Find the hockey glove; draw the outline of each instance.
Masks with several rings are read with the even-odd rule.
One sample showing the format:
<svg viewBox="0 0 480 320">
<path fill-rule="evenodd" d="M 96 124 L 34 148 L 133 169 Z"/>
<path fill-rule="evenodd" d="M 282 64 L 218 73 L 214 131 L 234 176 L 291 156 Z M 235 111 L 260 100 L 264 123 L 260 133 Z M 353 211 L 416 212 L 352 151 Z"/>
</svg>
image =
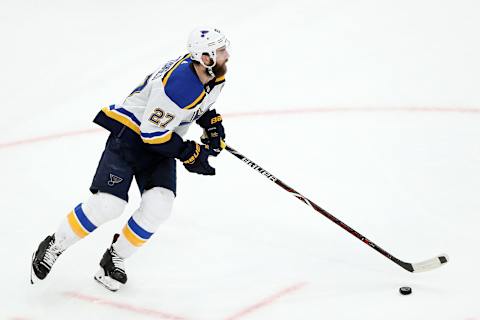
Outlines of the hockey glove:
<svg viewBox="0 0 480 320">
<path fill-rule="evenodd" d="M 180 159 L 183 163 L 185 168 L 190 172 L 205 175 L 215 175 L 215 168 L 211 167 L 208 161 L 208 157 L 210 153 L 204 145 L 200 145 L 193 141 L 187 141 L 187 146 L 180 156 Z"/>
<path fill-rule="evenodd" d="M 225 132 L 224 128 L 222 124 L 222 117 L 213 109 L 206 112 L 197 122 L 204 129 L 204 133 L 201 138 L 202 143 L 206 144 L 212 156 L 217 156 L 221 152 L 224 147 Z"/>
</svg>

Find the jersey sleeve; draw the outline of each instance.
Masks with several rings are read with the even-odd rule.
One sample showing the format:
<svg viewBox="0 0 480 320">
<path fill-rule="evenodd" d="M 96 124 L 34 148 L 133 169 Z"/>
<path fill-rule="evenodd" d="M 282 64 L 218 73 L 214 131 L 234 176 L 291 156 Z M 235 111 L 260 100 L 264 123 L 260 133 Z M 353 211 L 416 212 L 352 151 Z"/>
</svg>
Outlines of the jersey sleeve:
<svg viewBox="0 0 480 320">
<path fill-rule="evenodd" d="M 184 61 L 177 66 L 178 67 L 172 69 L 162 80 L 165 94 L 181 109 L 187 110 L 195 108 L 199 104 L 201 103 L 206 96 L 206 92 L 201 82 L 193 69 L 193 66 L 188 61 Z"/>
</svg>

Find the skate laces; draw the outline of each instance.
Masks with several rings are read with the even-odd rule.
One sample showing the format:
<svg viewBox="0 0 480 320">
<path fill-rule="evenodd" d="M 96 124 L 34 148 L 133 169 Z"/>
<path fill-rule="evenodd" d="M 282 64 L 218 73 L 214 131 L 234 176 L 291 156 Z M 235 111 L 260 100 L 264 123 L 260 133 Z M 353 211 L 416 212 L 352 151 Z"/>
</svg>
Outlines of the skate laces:
<svg viewBox="0 0 480 320">
<path fill-rule="evenodd" d="M 54 243 L 54 239 L 49 243 L 49 247 L 46 249 L 45 254 L 42 260 L 43 264 L 50 269 L 53 265 L 59 256 L 63 251 L 59 245 Z"/>
<path fill-rule="evenodd" d="M 123 273 L 124 271 L 124 259 L 120 257 L 113 248 L 110 249 L 110 253 L 112 258 L 112 262 L 114 266 L 114 268 L 122 271 Z"/>
</svg>

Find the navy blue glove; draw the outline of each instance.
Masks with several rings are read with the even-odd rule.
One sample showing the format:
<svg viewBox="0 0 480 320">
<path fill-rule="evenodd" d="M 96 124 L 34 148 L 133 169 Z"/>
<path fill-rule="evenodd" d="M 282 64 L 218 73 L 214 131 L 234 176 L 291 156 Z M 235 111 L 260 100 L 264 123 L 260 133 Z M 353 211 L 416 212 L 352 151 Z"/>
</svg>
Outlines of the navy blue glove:
<svg viewBox="0 0 480 320">
<path fill-rule="evenodd" d="M 215 168 L 211 167 L 208 161 L 208 157 L 210 154 L 209 150 L 203 145 L 200 145 L 193 141 L 186 141 L 187 146 L 182 152 L 179 158 L 183 163 L 185 168 L 190 172 L 205 175 L 215 175 Z"/>
<path fill-rule="evenodd" d="M 202 143 L 208 145 L 209 150 L 212 156 L 217 156 L 222 150 L 224 145 L 225 144 L 221 142 L 225 139 L 225 132 L 224 128 L 222 124 L 222 117 L 213 109 L 204 113 L 201 118 L 196 121 L 204 130 L 204 134 L 201 138 Z"/>
</svg>

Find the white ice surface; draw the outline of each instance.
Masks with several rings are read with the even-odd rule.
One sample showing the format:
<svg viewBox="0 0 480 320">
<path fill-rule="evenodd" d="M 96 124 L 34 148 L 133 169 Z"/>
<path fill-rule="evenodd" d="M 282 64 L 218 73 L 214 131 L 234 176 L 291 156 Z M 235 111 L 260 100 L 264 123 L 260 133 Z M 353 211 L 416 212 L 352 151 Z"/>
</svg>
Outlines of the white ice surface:
<svg viewBox="0 0 480 320">
<path fill-rule="evenodd" d="M 174 1 L 25 1 L 1 0 L 0 5 L 0 96 L 2 115 L 0 119 L 0 206 L 2 231 L 0 235 L 0 319 L 19 320 L 56 319 L 175 319 L 203 320 L 406 319 L 480 320 L 479 267 L 480 162 L 479 19 L 479 1 L 388 0 L 336 1 Z M 187 32 L 199 24 L 217 24 L 227 33 L 232 43 L 227 84 L 216 108 L 225 115 L 228 143 L 398 258 L 414 263 L 447 252 L 452 260 L 440 269 L 422 274 L 409 274 L 225 152 L 212 161 L 218 170 L 215 178 L 190 174 L 178 166 L 178 194 L 173 214 L 148 243 L 127 262 L 129 284 L 116 294 L 108 292 L 93 281 L 98 262 L 114 233 L 119 231 L 140 199 L 133 185 L 130 204 L 122 217 L 107 224 L 63 254 L 47 280 L 34 287 L 28 283 L 31 252 L 74 206 L 88 197 L 88 188 L 108 133 L 102 131 L 22 144 L 15 141 L 97 127 L 90 122 L 101 106 L 122 100 L 148 73 L 164 61 L 182 53 Z M 411 286 L 414 294 L 403 297 L 397 292 L 400 286 Z M 313 111 L 282 114 L 277 111 L 307 109 Z M 197 138 L 201 132 L 193 127 L 188 138 Z M 415 107 L 439 108 L 421 111 Z"/>
</svg>

